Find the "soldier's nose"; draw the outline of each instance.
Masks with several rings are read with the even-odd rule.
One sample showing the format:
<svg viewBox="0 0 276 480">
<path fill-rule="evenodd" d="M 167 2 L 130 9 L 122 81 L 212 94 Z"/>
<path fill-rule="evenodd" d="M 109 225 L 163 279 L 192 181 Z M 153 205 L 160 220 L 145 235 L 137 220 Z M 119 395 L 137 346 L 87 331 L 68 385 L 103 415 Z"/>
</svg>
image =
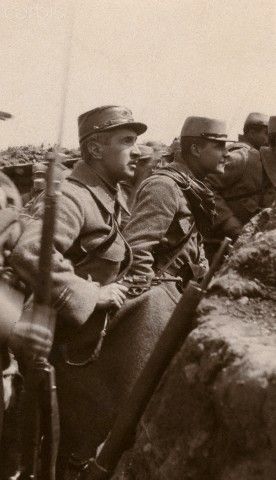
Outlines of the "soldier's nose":
<svg viewBox="0 0 276 480">
<path fill-rule="evenodd" d="M 140 149 L 139 149 L 137 144 L 134 144 L 131 151 L 131 154 L 136 157 L 140 156 L 141 152 Z"/>
</svg>

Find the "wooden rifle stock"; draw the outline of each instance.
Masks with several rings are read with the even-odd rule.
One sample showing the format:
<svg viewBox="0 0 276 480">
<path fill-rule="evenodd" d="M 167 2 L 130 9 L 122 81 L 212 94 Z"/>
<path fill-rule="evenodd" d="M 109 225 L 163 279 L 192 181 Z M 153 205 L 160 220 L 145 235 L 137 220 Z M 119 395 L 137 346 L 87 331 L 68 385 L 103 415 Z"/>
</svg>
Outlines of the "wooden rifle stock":
<svg viewBox="0 0 276 480">
<path fill-rule="evenodd" d="M 36 357 L 27 370 L 25 385 L 26 396 L 24 401 L 25 407 L 24 411 L 25 421 L 23 436 L 23 452 L 21 480 L 55 480 L 55 467 L 58 448 L 59 434 L 59 420 L 54 367 L 48 362 L 47 358 Z M 54 179 L 55 162 L 56 154 L 49 159 L 46 181 L 45 201 L 38 274 L 34 296 L 32 323 L 46 327 L 54 334 L 55 324 L 55 315 L 51 307 L 51 269 L 53 244 L 55 228 L 57 194 L 56 189 L 56 183 Z"/>
<path fill-rule="evenodd" d="M 223 256 L 231 241 L 227 237 L 222 243 L 217 253 L 207 274 L 200 284 L 191 281 L 184 290 L 182 296 L 147 363 L 135 384 L 126 402 L 119 413 L 112 429 L 96 459 L 91 459 L 85 469 L 83 469 L 84 475 L 77 478 L 84 478 L 88 480 L 102 480 L 109 477 L 117 464 L 123 452 L 128 446 L 129 439 L 131 438 L 140 419 L 163 374 L 168 366 L 171 360 L 192 330 L 195 326 L 194 319 L 197 308 L 206 290 L 211 279 L 219 265 Z"/>
</svg>

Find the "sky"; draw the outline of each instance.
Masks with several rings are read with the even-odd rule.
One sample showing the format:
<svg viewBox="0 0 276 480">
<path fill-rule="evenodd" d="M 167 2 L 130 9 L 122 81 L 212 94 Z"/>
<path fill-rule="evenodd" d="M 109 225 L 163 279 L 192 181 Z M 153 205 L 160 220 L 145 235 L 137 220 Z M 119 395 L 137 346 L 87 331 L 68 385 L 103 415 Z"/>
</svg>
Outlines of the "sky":
<svg viewBox="0 0 276 480">
<path fill-rule="evenodd" d="M 0 95 L 0 109 L 12 113 L 14 118 L 1 124 L 0 146 L 34 144 L 54 144 L 62 134 L 62 146 L 78 146 L 77 118 L 80 113 L 98 106 L 111 104 L 128 106 L 136 119 L 146 123 L 149 127 L 142 140 L 157 140 L 170 144 L 174 137 L 178 136 L 185 118 L 191 114 L 226 119 L 230 137 L 235 139 L 242 130 L 244 120 L 249 112 L 257 111 L 276 115 L 276 0 L 183 0 L 64 0 L 0 0 L 1 30 L 0 56 L 2 69 Z M 65 109 L 61 108 L 65 97 Z"/>
</svg>

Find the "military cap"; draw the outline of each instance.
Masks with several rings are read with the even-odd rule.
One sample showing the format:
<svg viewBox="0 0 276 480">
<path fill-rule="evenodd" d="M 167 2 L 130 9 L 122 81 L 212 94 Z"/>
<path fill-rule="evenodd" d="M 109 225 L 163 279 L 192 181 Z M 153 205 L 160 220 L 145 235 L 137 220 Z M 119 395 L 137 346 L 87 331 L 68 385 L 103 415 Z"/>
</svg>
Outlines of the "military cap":
<svg viewBox="0 0 276 480">
<path fill-rule="evenodd" d="M 87 139 L 90 135 L 111 130 L 120 127 L 127 127 L 132 129 L 139 135 L 143 133 L 147 130 L 147 126 L 140 122 L 135 122 L 131 110 L 125 107 L 119 106 L 103 106 L 86 112 L 80 115 L 78 119 L 79 139 L 80 143 Z"/>
<path fill-rule="evenodd" d="M 169 157 L 171 156 L 171 152 L 170 147 L 166 146 L 164 146 L 161 151 L 162 158 L 163 157 Z"/>
<path fill-rule="evenodd" d="M 275 134 L 276 132 L 276 116 L 272 116 L 269 118 L 268 125 L 268 133 L 271 134 Z"/>
<path fill-rule="evenodd" d="M 258 112 L 251 112 L 247 117 L 244 124 L 244 128 L 248 127 L 249 126 L 268 126 L 268 124 L 269 116 Z"/>
<path fill-rule="evenodd" d="M 233 141 L 227 139 L 226 126 L 226 122 L 220 120 L 208 118 L 204 117 L 190 116 L 185 121 L 181 131 L 181 137 L 199 137 L 204 138 L 208 140 L 226 142 Z"/>
<path fill-rule="evenodd" d="M 45 174 L 47 170 L 47 164 L 40 162 L 39 162 L 32 165 L 32 174 L 34 175 L 41 174 Z"/>
<path fill-rule="evenodd" d="M 176 153 L 175 152 L 180 150 L 181 149 L 180 144 L 180 137 L 175 137 L 173 141 L 172 142 L 169 147 L 169 151 L 172 153 Z"/>
<path fill-rule="evenodd" d="M 139 160 L 146 160 L 152 158 L 154 154 L 154 149 L 150 146 L 149 146 L 142 144 L 138 144 L 139 152 L 140 150 Z"/>
<path fill-rule="evenodd" d="M 161 142 L 151 140 L 147 141 L 146 144 L 144 144 L 152 148 L 154 154 L 161 158 L 163 157 L 167 157 L 171 155 L 170 147 Z"/>
</svg>

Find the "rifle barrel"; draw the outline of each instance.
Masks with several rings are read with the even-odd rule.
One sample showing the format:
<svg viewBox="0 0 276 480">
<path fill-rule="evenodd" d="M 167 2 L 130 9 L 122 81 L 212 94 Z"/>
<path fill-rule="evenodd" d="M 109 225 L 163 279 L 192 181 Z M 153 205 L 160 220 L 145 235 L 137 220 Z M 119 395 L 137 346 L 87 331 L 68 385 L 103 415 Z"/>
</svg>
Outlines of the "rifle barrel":
<svg viewBox="0 0 276 480">
<path fill-rule="evenodd" d="M 44 217 L 42 231 L 41 244 L 39 262 L 39 272 L 37 280 L 37 287 L 35 293 L 35 299 L 36 303 L 50 306 L 51 300 L 51 277 L 52 255 L 52 248 L 54 235 L 56 214 L 56 204 L 57 200 L 56 183 L 54 180 L 56 157 L 54 154 L 49 160 L 46 178 L 46 185 L 44 209 Z"/>
</svg>

